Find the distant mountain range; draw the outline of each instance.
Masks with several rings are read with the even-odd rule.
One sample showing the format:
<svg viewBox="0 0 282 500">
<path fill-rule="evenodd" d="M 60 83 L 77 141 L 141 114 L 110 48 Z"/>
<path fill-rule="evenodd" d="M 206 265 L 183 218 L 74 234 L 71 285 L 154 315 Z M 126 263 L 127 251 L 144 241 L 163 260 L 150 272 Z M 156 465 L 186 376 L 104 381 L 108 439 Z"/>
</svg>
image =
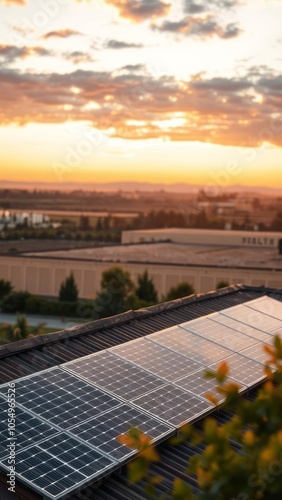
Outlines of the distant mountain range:
<svg viewBox="0 0 282 500">
<path fill-rule="evenodd" d="M 75 191 L 75 190 L 92 191 L 97 191 L 114 192 L 119 191 L 132 192 L 136 191 L 147 192 L 163 191 L 173 193 L 189 193 L 197 191 L 204 188 L 207 190 L 209 186 L 197 185 L 192 185 L 185 183 L 176 183 L 170 184 L 128 181 L 124 182 L 96 183 L 63 183 L 29 182 L 14 181 L 4 180 L 0 180 L 0 189 L 25 189 L 29 190 L 33 189 L 44 190 Z M 253 186 L 231 185 L 228 187 L 223 189 L 222 192 L 259 193 L 273 195 L 282 195 L 282 188 L 272 188 L 260 186 Z"/>
</svg>

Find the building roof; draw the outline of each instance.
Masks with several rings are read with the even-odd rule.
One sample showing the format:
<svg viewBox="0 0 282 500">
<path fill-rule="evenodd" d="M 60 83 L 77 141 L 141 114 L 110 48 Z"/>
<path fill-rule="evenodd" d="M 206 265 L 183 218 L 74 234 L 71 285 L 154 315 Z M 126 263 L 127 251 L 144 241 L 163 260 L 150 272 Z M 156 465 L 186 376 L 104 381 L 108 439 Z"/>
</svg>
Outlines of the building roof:
<svg viewBox="0 0 282 500">
<path fill-rule="evenodd" d="M 266 295 L 282 302 L 282 291 L 260 287 L 234 286 L 225 289 L 203 295 L 194 296 L 135 311 L 130 311 L 123 314 L 43 336 L 34 337 L 14 344 L 5 345 L 0 348 L 0 383 L 10 381 L 28 374 L 32 374 L 47 368 L 114 346 L 175 325 L 261 297 Z M 158 446 L 161 459 L 160 463 L 154 464 L 153 469 L 155 473 L 164 477 L 164 482 L 158 486 L 159 493 L 168 488 L 176 474 L 180 475 L 197 491 L 195 480 L 184 473 L 188 456 L 202 450 L 185 442 L 175 448 L 166 441 Z M 89 485 L 84 492 L 87 498 L 110 500 L 139 500 L 145 498 L 143 484 L 131 485 L 127 483 L 125 470 L 123 466 L 119 473 L 115 473 L 99 482 Z M 28 500 L 42 498 L 17 482 L 18 486 L 15 498 L 20 498 Z M 218 421 L 223 422 L 231 416 L 223 409 L 215 410 Z M 9 494 L 2 486 L 4 481 L 3 476 L 0 480 L 0 495 L 3 500 L 10 499 Z M 71 499 L 76 500 L 82 497 L 78 493 L 72 494 Z M 251 390 L 247 397 L 252 398 L 255 390 Z"/>
<path fill-rule="evenodd" d="M 140 244 L 118 245 L 99 248 L 91 248 L 64 250 L 57 250 L 45 252 L 31 252 L 27 254 L 20 254 L 21 257 L 26 256 L 31 258 L 83 260 L 109 263 L 152 264 L 155 266 L 164 265 L 191 266 L 218 267 L 230 267 L 254 269 L 271 269 L 282 270 L 282 255 L 278 255 L 278 249 L 275 247 L 237 247 L 232 245 L 224 246 L 218 244 L 210 245 L 164 242 L 162 243 L 146 243 Z"/>
</svg>

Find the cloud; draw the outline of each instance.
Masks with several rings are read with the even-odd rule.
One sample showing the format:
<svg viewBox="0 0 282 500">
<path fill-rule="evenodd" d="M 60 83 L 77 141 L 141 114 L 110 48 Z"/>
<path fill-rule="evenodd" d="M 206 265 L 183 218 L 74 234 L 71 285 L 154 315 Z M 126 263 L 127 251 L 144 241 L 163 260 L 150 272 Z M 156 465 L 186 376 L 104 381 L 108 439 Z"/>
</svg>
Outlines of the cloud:
<svg viewBox="0 0 282 500">
<path fill-rule="evenodd" d="M 0 59 L 7 63 L 11 63 L 18 59 L 24 59 L 28 57 L 37 56 L 49 56 L 53 54 L 50 51 L 44 48 L 40 47 L 19 47 L 12 45 L 5 45 L 3 43 L 0 47 Z"/>
<path fill-rule="evenodd" d="M 112 40 L 107 41 L 106 46 L 106 48 L 111 49 L 122 49 L 137 48 L 141 48 L 144 46 L 141 44 L 131 43 L 115 40 L 112 39 Z"/>
<path fill-rule="evenodd" d="M 125 70 L 131 72 L 138 72 L 142 70 L 144 70 L 145 66 L 142 64 L 136 64 L 134 65 L 130 64 L 122 67 L 121 70 Z"/>
<path fill-rule="evenodd" d="M 22 6 L 26 4 L 26 1 L 24 0 L 0 0 L 0 5 L 2 4 L 6 6 L 13 5 L 17 5 Z"/>
<path fill-rule="evenodd" d="M 162 0 L 105 0 L 110 4 L 117 8 L 121 17 L 127 18 L 133 21 L 137 22 L 141 22 L 147 19 L 154 17 L 161 17 L 167 15 L 170 9 L 171 5 Z"/>
<path fill-rule="evenodd" d="M 66 52 L 65 51 L 64 56 L 67 60 L 71 60 L 74 64 L 78 64 L 84 62 L 93 62 L 93 58 L 88 53 L 81 51 L 74 51 L 72 52 Z"/>
<path fill-rule="evenodd" d="M 224 39 L 228 39 L 236 37 L 242 32 L 237 25 L 233 23 L 229 24 L 225 27 L 222 27 L 213 16 L 197 17 L 188 16 L 178 21 L 173 21 L 165 20 L 159 25 L 153 24 L 152 27 L 159 31 L 184 34 L 188 36 L 193 36 L 201 38 L 210 38 L 216 36 Z"/>
<path fill-rule="evenodd" d="M 269 73 L 257 75 L 247 73 L 244 77 L 228 78 L 221 77 L 209 78 L 204 74 L 196 75 L 188 82 L 180 82 L 171 77 L 154 78 L 141 69 L 124 72 L 94 71 L 81 69 L 65 74 L 49 73 L 22 73 L 17 70 L 1 68 L 0 73 L 0 124 L 17 123 L 23 125 L 30 122 L 43 123 L 62 123 L 68 121 L 87 121 L 100 130 L 105 131 L 112 136 L 131 140 L 161 138 L 173 141 L 200 141 L 218 144 L 255 147 L 267 140 L 274 145 L 282 146 L 282 127 L 281 108 L 281 75 Z"/>
<path fill-rule="evenodd" d="M 57 37 L 60 38 L 67 38 L 73 36 L 81 35 L 81 33 L 77 31 L 69 29 L 65 29 L 61 30 L 51 31 L 42 36 L 41 38 L 46 39 Z"/>
<path fill-rule="evenodd" d="M 204 12 L 208 12 L 214 9 L 227 9 L 225 10 L 232 9 L 239 4 L 237 0 L 195 0 L 197 1 L 191 0 L 184 0 L 184 9 L 186 13 L 192 14 L 196 14 Z"/>
</svg>

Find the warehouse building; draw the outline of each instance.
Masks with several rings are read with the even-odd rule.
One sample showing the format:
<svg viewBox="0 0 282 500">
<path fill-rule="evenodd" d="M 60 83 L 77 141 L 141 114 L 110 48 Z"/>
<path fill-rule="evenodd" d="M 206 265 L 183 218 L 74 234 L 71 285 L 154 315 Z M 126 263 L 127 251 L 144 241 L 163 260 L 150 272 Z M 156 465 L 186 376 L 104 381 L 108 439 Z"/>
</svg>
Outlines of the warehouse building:
<svg viewBox="0 0 282 500">
<path fill-rule="evenodd" d="M 80 297 L 95 296 L 100 289 L 102 272 L 114 265 L 120 265 L 129 271 L 134 281 L 146 270 L 153 279 L 160 298 L 172 287 L 185 280 L 193 285 L 197 293 L 205 293 L 216 288 L 218 282 L 239 283 L 253 286 L 282 287 L 282 258 L 281 233 L 271 233 L 187 230 L 173 229 L 171 230 L 141 231 L 124 232 L 123 238 L 124 244 L 111 246 L 38 252 L 21 253 L 13 255 L 0 255 L 0 279 L 10 280 L 16 290 L 26 290 L 34 294 L 49 296 L 58 296 L 61 283 L 73 271 L 78 288 Z M 150 241 L 154 238 L 155 242 Z"/>
</svg>

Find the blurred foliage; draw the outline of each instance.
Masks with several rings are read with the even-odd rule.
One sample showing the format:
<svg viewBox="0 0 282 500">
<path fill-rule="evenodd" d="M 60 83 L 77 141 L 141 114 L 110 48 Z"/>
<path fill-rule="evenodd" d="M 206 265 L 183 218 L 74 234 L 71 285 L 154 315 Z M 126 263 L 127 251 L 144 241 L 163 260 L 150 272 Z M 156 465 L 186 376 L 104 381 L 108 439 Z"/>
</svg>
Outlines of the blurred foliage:
<svg viewBox="0 0 282 500">
<path fill-rule="evenodd" d="M 195 294 L 195 291 L 194 286 L 187 282 L 182 282 L 175 286 L 176 287 L 171 287 L 168 292 L 165 298 L 166 301 L 174 300 L 180 298 L 188 296 Z"/>
<path fill-rule="evenodd" d="M 217 393 L 224 397 L 224 404 L 231 417 L 227 423 L 222 424 L 214 418 L 205 418 L 202 431 L 196 430 L 191 426 L 184 426 L 179 436 L 171 438 L 175 446 L 187 439 L 193 443 L 203 443 L 204 447 L 202 454 L 195 455 L 188 461 L 185 473 L 196 478 L 200 492 L 197 496 L 193 495 L 189 485 L 179 478 L 174 479 L 172 490 L 158 496 L 156 486 L 163 479 L 158 476 L 154 477 L 150 471 L 150 465 L 159 459 L 158 453 L 148 436 L 133 427 L 126 435 L 119 436 L 120 441 L 130 447 L 138 450 L 137 458 L 128 465 L 129 481 L 133 483 L 145 479 L 147 485 L 146 493 L 149 498 L 167 498 L 175 500 L 188 500 L 193 497 L 202 500 L 281 500 L 282 487 L 282 343 L 280 338 L 276 335 L 273 348 L 267 344 L 263 347 L 269 358 L 264 368 L 266 380 L 259 389 L 254 400 L 248 400 L 239 394 L 239 386 L 228 379 L 229 369 L 227 362 L 221 363 L 216 372 L 206 371 L 206 377 L 215 379 Z M 207 394 L 207 398 L 214 404 L 219 403 L 216 394 Z"/>
</svg>

